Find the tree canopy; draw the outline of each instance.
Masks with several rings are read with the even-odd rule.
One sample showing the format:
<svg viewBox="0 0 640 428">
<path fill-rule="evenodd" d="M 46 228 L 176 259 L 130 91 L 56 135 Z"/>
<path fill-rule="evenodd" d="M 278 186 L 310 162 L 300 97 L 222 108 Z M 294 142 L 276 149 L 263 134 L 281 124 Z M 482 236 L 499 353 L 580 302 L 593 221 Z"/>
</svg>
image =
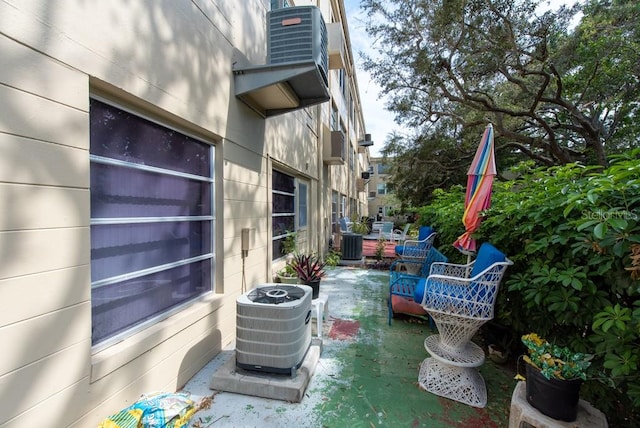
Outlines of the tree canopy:
<svg viewBox="0 0 640 428">
<path fill-rule="evenodd" d="M 494 125 L 499 168 L 526 158 L 547 166 L 578 162 L 606 166 L 608 156 L 640 145 L 640 34 L 640 4 L 633 0 L 597 0 L 543 12 L 543 0 L 404 0 L 396 2 L 380 0 L 363 0 L 361 5 L 367 14 L 367 31 L 374 38 L 377 55 L 365 56 L 365 68 L 370 71 L 389 101 L 387 107 L 407 132 L 392 135 L 385 144 L 383 154 L 392 158 L 392 182 L 404 204 L 418 205 L 428 200 L 431 189 L 464 182 L 465 173 L 486 124 L 490 122 Z"/>
</svg>

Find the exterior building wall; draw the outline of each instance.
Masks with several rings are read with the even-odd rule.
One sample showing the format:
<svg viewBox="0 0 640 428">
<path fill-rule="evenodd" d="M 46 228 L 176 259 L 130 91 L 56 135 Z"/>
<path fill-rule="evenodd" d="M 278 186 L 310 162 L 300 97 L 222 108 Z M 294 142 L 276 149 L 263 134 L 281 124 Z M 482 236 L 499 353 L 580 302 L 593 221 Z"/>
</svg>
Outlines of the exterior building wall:
<svg viewBox="0 0 640 428">
<path fill-rule="evenodd" d="M 70 426 L 95 427 L 103 418 L 135 402 L 143 392 L 178 389 L 235 337 L 235 297 L 259 283 L 272 281 L 274 255 L 271 249 L 271 170 L 281 169 L 309 182 L 309 224 L 299 235 L 305 249 L 324 254 L 330 236 L 331 193 L 334 189 L 366 204 L 366 194 L 356 192 L 352 175 L 368 168 L 366 154 L 361 155 L 355 172 L 344 166 L 326 165 L 322 157 L 322 141 L 329 122 L 330 102 L 264 120 L 235 97 L 232 67 L 237 60 L 264 65 L 266 58 L 265 18 L 270 0 L 165 2 L 113 0 L 106 2 L 27 0 L 0 3 L 0 199 L 0 341 L 6 345 L 0 364 L 0 427 Z M 212 291 L 172 314 L 106 348 L 91 348 L 91 280 L 89 122 L 89 100 L 95 95 L 193 135 L 215 147 L 215 277 Z M 320 0 L 321 11 L 344 21 L 342 1 Z M 243 261 L 240 236 L 243 228 L 251 228 L 251 248 Z M 348 146 L 357 149 L 358 134 L 350 133 Z M 363 122 L 361 109 L 356 120 Z M 335 69 L 330 84 L 335 85 Z"/>
<path fill-rule="evenodd" d="M 380 173 L 379 166 L 384 164 L 384 158 L 378 157 L 373 157 L 371 160 L 371 165 L 372 169 L 368 189 L 368 194 L 369 198 L 368 205 L 368 216 L 375 218 L 379 218 L 380 211 L 382 208 L 382 220 L 395 220 L 395 218 L 388 215 L 389 209 L 396 209 L 395 203 L 392 190 L 391 192 L 386 187 L 387 180 L 390 175 L 385 172 Z M 378 191 L 378 184 L 385 184 L 385 193 L 381 195 Z"/>
</svg>

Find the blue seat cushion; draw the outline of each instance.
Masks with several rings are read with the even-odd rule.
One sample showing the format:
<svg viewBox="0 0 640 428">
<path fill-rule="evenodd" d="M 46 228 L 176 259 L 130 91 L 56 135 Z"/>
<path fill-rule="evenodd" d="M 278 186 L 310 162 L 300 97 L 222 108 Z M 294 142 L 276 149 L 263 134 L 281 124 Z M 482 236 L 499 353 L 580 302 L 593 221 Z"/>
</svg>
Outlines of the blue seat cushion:
<svg viewBox="0 0 640 428">
<path fill-rule="evenodd" d="M 423 299 L 425 290 L 426 282 L 426 278 L 421 278 L 417 283 L 415 286 L 414 291 L 414 301 L 418 303 L 419 304 L 421 304 Z"/>
<path fill-rule="evenodd" d="M 471 272 L 470 277 L 474 277 L 495 263 L 502 262 L 506 261 L 506 256 L 491 244 L 486 242 L 481 245 L 478 254 Z"/>
<path fill-rule="evenodd" d="M 434 231 L 432 227 L 428 226 L 421 226 L 419 229 L 418 239 L 416 240 L 421 241 L 425 239 L 431 235 Z"/>
</svg>

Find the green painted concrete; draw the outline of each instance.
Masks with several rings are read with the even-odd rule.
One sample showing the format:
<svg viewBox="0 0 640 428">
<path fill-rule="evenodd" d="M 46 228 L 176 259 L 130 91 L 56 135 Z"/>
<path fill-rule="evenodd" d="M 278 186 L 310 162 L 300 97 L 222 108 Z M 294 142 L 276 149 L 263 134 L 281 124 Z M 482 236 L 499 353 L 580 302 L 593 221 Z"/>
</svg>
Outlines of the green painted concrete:
<svg viewBox="0 0 640 428">
<path fill-rule="evenodd" d="M 395 319 L 390 327 L 387 323 L 388 272 L 379 270 L 342 267 L 330 270 L 321 285 L 321 292 L 329 294 L 329 317 L 324 323 L 322 352 L 314 374 L 301 402 L 294 403 L 210 390 L 209 382 L 213 373 L 233 355 L 232 345 L 213 360 L 183 388 L 197 395 L 213 395 L 211 408 L 196 413 L 189 426 L 193 428 L 214 427 L 325 427 L 329 428 L 384 427 L 507 427 L 511 395 L 516 383 L 513 370 L 487 360 L 480 370 L 487 384 L 488 404 L 484 409 L 474 408 L 421 390 L 418 385 L 419 364 L 429 356 L 422 345 L 426 336 L 434 333 L 427 322 L 413 318 Z M 351 337 L 331 338 L 331 326 L 340 324 L 336 320 L 359 321 L 359 331 Z"/>
<path fill-rule="evenodd" d="M 487 384 L 488 392 L 488 406 L 484 409 L 475 408 L 433 395 L 420 389 L 417 383 L 419 364 L 428 356 L 423 345 L 424 337 L 434 333 L 427 322 L 410 317 L 393 320 L 391 327 L 387 323 L 387 308 L 386 304 L 388 275 L 374 272 L 350 285 L 357 290 L 361 288 L 363 298 L 355 307 L 353 318 L 361 322 L 358 338 L 334 355 L 343 369 L 340 378 L 326 384 L 323 392 L 327 399 L 313 409 L 320 415 L 322 427 L 380 427 L 384 426 L 427 427 L 507 427 L 509 405 L 514 384 L 514 373 L 489 361 L 480 370 Z"/>
</svg>

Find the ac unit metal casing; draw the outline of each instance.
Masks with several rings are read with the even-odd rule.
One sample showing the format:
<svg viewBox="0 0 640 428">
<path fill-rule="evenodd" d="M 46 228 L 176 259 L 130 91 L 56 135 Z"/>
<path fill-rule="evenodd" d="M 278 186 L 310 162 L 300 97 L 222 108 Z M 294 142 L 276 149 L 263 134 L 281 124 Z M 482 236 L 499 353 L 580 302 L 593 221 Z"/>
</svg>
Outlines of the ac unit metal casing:
<svg viewBox="0 0 640 428">
<path fill-rule="evenodd" d="M 320 9 L 314 6 L 296 6 L 277 9 L 267 13 L 267 63 L 272 64 L 311 61 L 316 63 L 325 82 L 328 87 L 328 35 L 326 26 Z"/>
<path fill-rule="evenodd" d="M 304 285 L 288 285 L 277 283 L 260 284 L 255 288 L 237 298 L 236 365 L 240 368 L 250 370 L 294 375 L 302 363 L 311 344 L 311 311 L 312 291 L 311 287 Z M 256 293 L 266 293 L 277 294 L 283 291 L 300 297 L 293 300 L 284 300 L 279 303 L 262 303 L 251 300 Z"/>
</svg>

